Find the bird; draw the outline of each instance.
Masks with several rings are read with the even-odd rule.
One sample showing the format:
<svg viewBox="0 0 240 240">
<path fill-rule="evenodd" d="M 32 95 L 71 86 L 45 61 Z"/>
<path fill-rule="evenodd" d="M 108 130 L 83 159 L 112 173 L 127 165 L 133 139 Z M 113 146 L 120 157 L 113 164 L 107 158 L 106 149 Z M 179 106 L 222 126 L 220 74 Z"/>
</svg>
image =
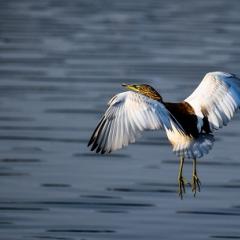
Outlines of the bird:
<svg viewBox="0 0 240 240">
<path fill-rule="evenodd" d="M 158 91 L 148 84 L 122 84 L 127 90 L 112 97 L 108 104 L 108 108 L 101 118 L 90 139 L 88 145 L 91 149 L 97 153 L 105 154 L 126 147 L 129 143 L 134 143 L 144 130 L 164 130 L 175 154 L 179 157 L 178 186 L 178 192 L 181 199 L 186 192 L 185 188 L 188 182 L 183 175 L 184 160 L 189 159 L 193 160 L 192 177 L 189 184 L 195 197 L 197 192 L 200 192 L 201 184 L 197 170 L 197 160 L 207 154 L 212 149 L 214 142 L 214 132 L 226 125 L 233 118 L 234 114 L 240 107 L 240 79 L 234 74 L 219 71 L 207 73 L 192 94 L 182 101 L 178 102 L 166 102 L 162 97 Z"/>
</svg>

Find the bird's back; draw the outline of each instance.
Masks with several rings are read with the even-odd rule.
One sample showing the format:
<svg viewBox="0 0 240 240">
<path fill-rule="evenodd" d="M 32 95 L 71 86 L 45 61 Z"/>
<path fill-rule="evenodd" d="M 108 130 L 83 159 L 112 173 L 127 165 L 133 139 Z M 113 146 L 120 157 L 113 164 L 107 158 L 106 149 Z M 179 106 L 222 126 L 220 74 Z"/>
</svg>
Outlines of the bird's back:
<svg viewBox="0 0 240 240">
<path fill-rule="evenodd" d="M 193 109 L 188 103 L 184 102 L 176 103 L 166 102 L 164 104 L 167 109 L 175 118 L 181 125 L 186 133 L 196 138 L 199 136 L 199 132 L 197 127 L 198 119 Z"/>
</svg>

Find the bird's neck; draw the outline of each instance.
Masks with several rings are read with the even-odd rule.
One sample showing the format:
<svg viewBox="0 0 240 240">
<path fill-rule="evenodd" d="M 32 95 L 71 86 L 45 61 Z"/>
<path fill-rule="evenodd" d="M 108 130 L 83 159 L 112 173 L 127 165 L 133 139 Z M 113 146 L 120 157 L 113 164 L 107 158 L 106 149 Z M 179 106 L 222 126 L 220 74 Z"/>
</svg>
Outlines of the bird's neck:
<svg viewBox="0 0 240 240">
<path fill-rule="evenodd" d="M 154 100 L 161 102 L 163 102 L 162 100 L 162 96 L 153 88 L 149 89 L 146 89 L 143 91 L 141 93 L 146 96 Z"/>
</svg>

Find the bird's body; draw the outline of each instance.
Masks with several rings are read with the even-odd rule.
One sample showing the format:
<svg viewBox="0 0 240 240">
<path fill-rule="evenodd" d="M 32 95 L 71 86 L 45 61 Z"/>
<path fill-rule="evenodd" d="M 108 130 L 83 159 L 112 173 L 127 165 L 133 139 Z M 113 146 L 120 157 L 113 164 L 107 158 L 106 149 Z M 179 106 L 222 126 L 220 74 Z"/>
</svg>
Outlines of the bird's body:
<svg viewBox="0 0 240 240">
<path fill-rule="evenodd" d="M 92 135 L 88 145 L 92 145 L 91 150 L 96 152 L 107 153 L 121 148 L 135 141 L 138 135 L 144 130 L 153 130 L 164 129 L 169 140 L 173 147 L 173 150 L 181 159 L 179 179 L 179 190 L 182 198 L 182 193 L 185 189 L 182 174 L 182 169 L 184 158 L 189 158 L 194 159 L 194 167 L 192 183 L 192 190 L 196 193 L 197 187 L 200 191 L 199 181 L 196 171 L 196 159 L 201 157 L 209 152 L 213 145 L 214 139 L 213 132 L 218 129 L 227 124 L 233 116 L 235 112 L 240 106 L 240 80 L 235 75 L 221 72 L 207 73 L 200 84 L 190 96 L 181 102 L 175 103 L 165 102 L 160 94 L 155 89 L 150 86 L 145 84 L 137 85 L 128 85 L 124 84 L 130 91 L 117 94 L 112 98 L 108 104 L 109 106 Z"/>
<path fill-rule="evenodd" d="M 190 136 L 190 135 L 196 138 L 199 136 L 199 130 L 197 126 L 198 120 L 197 116 L 195 114 L 194 110 L 187 102 L 183 101 L 183 102 L 176 103 L 166 102 L 164 104 L 167 109 L 177 120 L 183 128 L 185 133 Z"/>
</svg>

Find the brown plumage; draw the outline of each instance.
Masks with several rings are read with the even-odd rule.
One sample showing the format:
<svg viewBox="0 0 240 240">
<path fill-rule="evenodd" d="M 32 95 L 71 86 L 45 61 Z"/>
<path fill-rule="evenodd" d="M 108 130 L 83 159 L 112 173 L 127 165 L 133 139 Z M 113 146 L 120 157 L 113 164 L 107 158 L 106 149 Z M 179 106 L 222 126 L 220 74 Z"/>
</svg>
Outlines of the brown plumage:
<svg viewBox="0 0 240 240">
<path fill-rule="evenodd" d="M 145 84 L 141 84 L 143 85 L 136 85 L 139 92 L 140 93 L 154 100 L 160 101 L 160 102 L 162 101 L 162 97 L 161 96 L 154 88 L 149 85 Z"/>
<path fill-rule="evenodd" d="M 186 134 L 195 138 L 198 138 L 199 136 L 199 132 L 197 126 L 198 120 L 196 115 L 195 114 L 194 110 L 188 103 L 184 102 L 177 103 L 163 102 L 163 103 L 171 114 L 175 117 L 176 120 L 180 123 L 184 130 Z"/>
<path fill-rule="evenodd" d="M 127 87 L 129 89 L 139 93 L 148 97 L 154 100 L 162 102 L 160 101 L 162 101 L 162 97 L 161 96 L 154 88 L 149 85 L 145 84 L 137 85 L 136 84 L 130 85 L 126 84 L 122 84 L 122 86 Z"/>
</svg>

